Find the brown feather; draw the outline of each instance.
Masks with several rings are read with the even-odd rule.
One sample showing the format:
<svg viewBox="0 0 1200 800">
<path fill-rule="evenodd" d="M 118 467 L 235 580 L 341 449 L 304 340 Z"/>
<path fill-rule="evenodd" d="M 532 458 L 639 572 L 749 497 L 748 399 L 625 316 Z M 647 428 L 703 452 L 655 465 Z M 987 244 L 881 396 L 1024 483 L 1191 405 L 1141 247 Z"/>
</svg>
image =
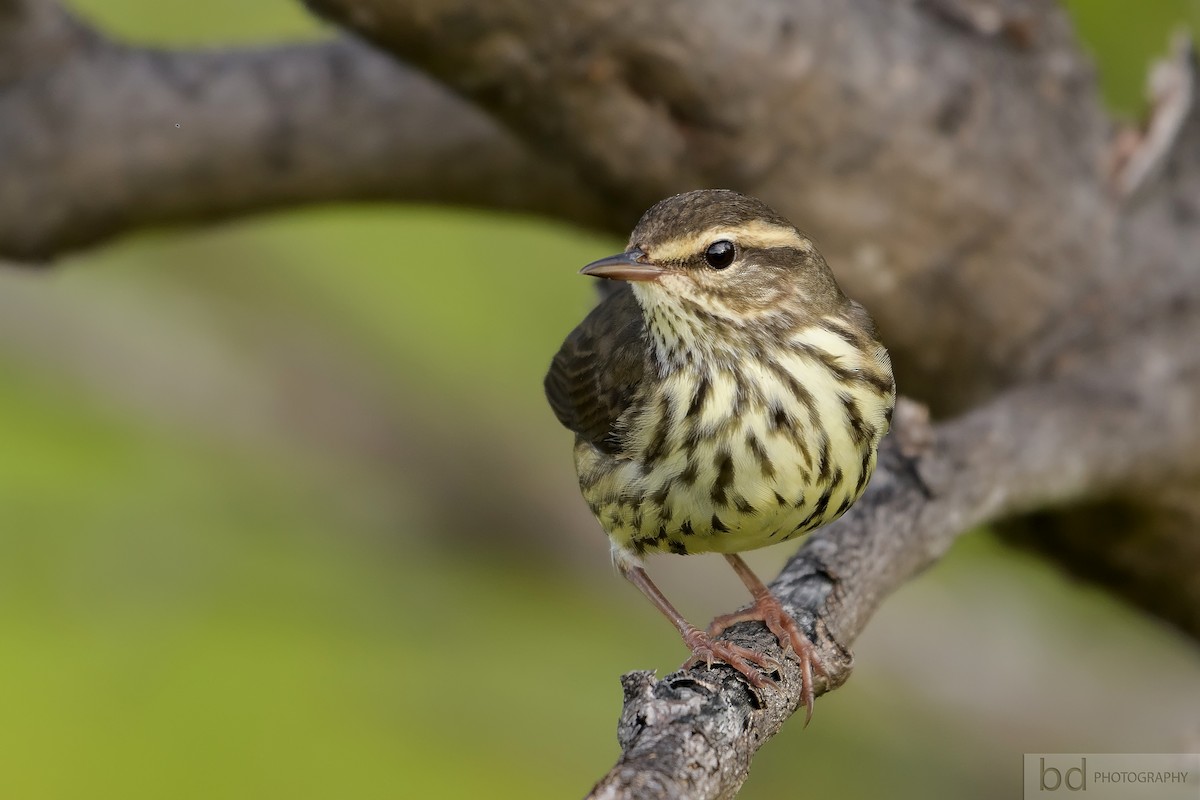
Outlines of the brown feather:
<svg viewBox="0 0 1200 800">
<path fill-rule="evenodd" d="M 563 425 L 602 451 L 612 454 L 620 449 L 616 428 L 618 421 L 633 401 L 646 372 L 648 356 L 643 317 L 628 284 L 620 284 L 619 289 L 606 296 L 568 336 L 552 361 L 544 382 L 545 393 L 556 416 Z"/>
</svg>

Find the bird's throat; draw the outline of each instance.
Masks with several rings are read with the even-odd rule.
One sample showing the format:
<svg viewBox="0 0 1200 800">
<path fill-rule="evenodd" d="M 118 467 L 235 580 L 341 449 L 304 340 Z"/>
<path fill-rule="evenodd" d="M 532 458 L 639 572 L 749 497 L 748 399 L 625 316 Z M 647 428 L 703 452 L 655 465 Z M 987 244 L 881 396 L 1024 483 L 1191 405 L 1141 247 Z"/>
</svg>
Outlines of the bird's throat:
<svg viewBox="0 0 1200 800">
<path fill-rule="evenodd" d="M 691 298 L 672 291 L 666 285 L 633 285 L 633 291 L 641 307 L 652 349 L 652 355 L 660 374 L 691 365 L 710 363 L 722 364 L 735 363 L 748 344 L 744 322 L 719 303 L 706 298 Z"/>
</svg>

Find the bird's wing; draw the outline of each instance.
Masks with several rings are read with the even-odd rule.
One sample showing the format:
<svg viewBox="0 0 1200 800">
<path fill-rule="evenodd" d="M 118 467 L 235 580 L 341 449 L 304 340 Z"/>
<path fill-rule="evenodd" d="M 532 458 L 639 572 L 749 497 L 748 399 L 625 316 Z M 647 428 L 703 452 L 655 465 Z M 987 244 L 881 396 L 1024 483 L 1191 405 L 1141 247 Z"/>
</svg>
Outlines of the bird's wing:
<svg viewBox="0 0 1200 800">
<path fill-rule="evenodd" d="M 631 403 L 644 375 L 646 358 L 643 317 L 629 286 L 624 284 L 605 297 L 569 335 L 552 361 L 544 382 L 544 389 L 554 413 L 563 425 L 605 452 L 615 452 L 619 445 L 613 432 L 617 421 Z"/>
</svg>

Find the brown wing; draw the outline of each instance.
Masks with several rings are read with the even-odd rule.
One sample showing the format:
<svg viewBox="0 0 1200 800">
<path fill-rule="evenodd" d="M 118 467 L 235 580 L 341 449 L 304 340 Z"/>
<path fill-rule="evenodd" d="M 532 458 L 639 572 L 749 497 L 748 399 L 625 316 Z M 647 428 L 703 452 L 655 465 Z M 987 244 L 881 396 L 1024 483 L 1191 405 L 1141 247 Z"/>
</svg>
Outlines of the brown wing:
<svg viewBox="0 0 1200 800">
<path fill-rule="evenodd" d="M 644 322 L 640 310 L 629 286 L 625 284 L 604 298 L 568 336 L 552 361 L 544 382 L 544 389 L 554 413 L 563 425 L 605 452 L 614 453 L 620 446 L 613 433 L 615 424 L 632 401 L 645 372 Z"/>
</svg>

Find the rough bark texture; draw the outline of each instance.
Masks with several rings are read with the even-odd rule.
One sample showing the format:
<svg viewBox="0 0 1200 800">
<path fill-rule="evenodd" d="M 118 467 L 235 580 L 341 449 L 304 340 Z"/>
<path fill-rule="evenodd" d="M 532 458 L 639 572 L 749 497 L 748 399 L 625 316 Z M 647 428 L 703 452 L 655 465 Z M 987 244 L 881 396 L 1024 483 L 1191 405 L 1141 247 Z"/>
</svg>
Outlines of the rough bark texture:
<svg viewBox="0 0 1200 800">
<path fill-rule="evenodd" d="M 1118 131 L 1102 110 L 1093 74 L 1060 8 L 1032 0 L 748 0 L 734 5 L 723 0 L 542 0 L 308 0 L 313 9 L 396 58 L 351 41 L 257 50 L 171 53 L 114 45 L 44 1 L 0 0 L 0 255 L 41 259 L 148 223 L 192 221 L 297 203 L 353 199 L 418 199 L 527 210 L 624 234 L 647 205 L 673 191 L 722 185 L 759 195 L 815 236 L 846 289 L 871 309 L 893 354 L 902 392 L 927 404 L 939 421 L 924 438 L 920 422 L 900 420 L 869 493 L 845 519 L 812 537 L 773 585 L 820 644 L 835 687 L 849 675 L 849 646 L 885 595 L 937 558 L 960 532 L 983 522 L 1001 522 L 1006 534 L 1200 639 L 1200 126 L 1191 50 L 1183 43 L 1156 76 L 1153 113 L 1141 131 Z M 757 696 L 720 667 L 654 682 L 642 673 L 627 675 L 620 764 L 595 788 L 597 797 L 729 797 L 741 785 L 754 752 L 797 706 L 798 682 L 789 670 L 776 690 Z M 770 647 L 763 631 L 744 624 L 730 632 Z"/>
</svg>

